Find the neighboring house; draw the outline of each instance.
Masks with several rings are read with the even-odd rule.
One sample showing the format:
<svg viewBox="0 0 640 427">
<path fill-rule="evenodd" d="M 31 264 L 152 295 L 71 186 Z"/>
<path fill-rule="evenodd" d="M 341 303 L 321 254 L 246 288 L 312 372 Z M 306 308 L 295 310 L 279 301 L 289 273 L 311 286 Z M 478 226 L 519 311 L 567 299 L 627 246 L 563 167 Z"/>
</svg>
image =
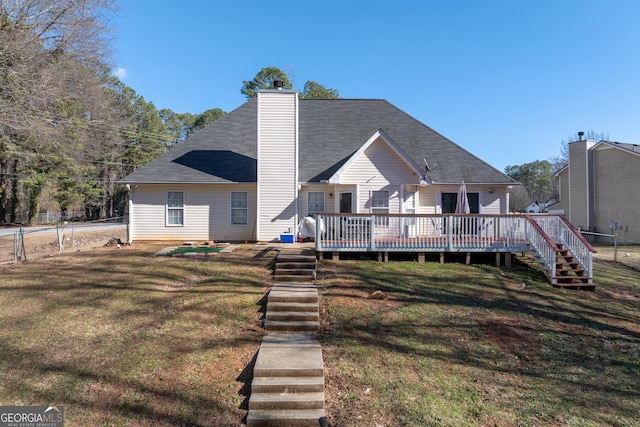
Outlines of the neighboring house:
<svg viewBox="0 0 640 427">
<path fill-rule="evenodd" d="M 129 215 L 129 240 L 271 241 L 279 239 L 281 233 L 295 230 L 300 218 L 322 212 L 434 214 L 454 212 L 460 181 L 466 184 L 471 213 L 492 214 L 508 214 L 509 187 L 518 183 L 493 167 L 384 100 L 336 99 L 332 100 L 300 99 L 295 91 L 271 90 L 265 91 L 123 179 L 130 190 Z"/>
<path fill-rule="evenodd" d="M 575 227 L 596 232 L 616 234 L 631 242 L 640 242 L 640 149 L 639 145 L 606 141 L 581 140 L 569 144 L 569 164 L 555 174 L 559 181 L 559 204 L 553 207 L 564 210 L 565 215 Z"/>
<path fill-rule="evenodd" d="M 540 203 L 536 201 L 532 203 L 525 209 L 525 213 L 544 213 L 548 212 L 548 208 L 552 205 L 556 203 L 554 198 L 552 198 L 543 203 Z"/>
</svg>

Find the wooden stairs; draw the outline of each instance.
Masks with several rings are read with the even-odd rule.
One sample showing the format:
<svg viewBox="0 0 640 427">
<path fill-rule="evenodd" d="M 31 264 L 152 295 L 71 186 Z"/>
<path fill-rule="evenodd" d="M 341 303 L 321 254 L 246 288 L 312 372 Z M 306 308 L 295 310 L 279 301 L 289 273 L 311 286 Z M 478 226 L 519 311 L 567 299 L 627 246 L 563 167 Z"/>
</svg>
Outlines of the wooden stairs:
<svg viewBox="0 0 640 427">
<path fill-rule="evenodd" d="M 590 289 L 595 289 L 596 286 L 593 282 L 593 278 L 588 276 L 577 260 L 573 256 L 568 249 L 561 245 L 559 245 L 556 251 L 556 272 L 555 276 L 550 278 L 554 287 L 566 287 Z"/>
</svg>

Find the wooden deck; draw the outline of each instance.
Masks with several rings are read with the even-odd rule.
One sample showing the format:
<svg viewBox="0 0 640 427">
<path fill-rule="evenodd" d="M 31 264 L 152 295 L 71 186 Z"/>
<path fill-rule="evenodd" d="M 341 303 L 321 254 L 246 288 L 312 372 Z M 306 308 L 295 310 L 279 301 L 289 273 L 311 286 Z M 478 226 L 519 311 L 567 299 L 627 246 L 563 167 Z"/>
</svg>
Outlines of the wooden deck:
<svg viewBox="0 0 640 427">
<path fill-rule="evenodd" d="M 321 255 L 326 252 L 332 253 L 333 259 L 338 259 L 341 252 L 378 252 L 378 260 L 387 260 L 390 253 L 418 253 L 418 261 L 423 261 L 427 253 L 439 253 L 441 263 L 446 253 L 466 253 L 468 263 L 472 253 L 496 253 L 496 264 L 500 265 L 501 253 L 531 253 L 543 268 L 551 284 L 560 286 L 593 285 L 592 264 L 592 254 L 595 250 L 564 217 L 556 215 L 464 215 L 348 214 L 324 213 L 317 215 L 315 249 Z M 558 260 L 569 257 L 570 261 L 562 263 Z M 505 256 L 505 264 L 511 259 Z"/>
</svg>

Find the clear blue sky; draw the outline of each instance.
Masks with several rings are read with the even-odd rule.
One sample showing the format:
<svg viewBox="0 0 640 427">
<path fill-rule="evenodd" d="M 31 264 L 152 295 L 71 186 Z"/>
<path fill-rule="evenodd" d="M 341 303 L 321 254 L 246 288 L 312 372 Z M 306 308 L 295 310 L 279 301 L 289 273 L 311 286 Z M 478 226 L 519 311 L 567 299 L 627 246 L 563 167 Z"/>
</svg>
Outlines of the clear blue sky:
<svg viewBox="0 0 640 427">
<path fill-rule="evenodd" d="M 385 99 L 497 168 L 548 159 L 559 154 L 561 141 L 581 130 L 608 133 L 611 140 L 640 144 L 640 0 L 404 0 L 386 1 L 368 0 L 282 1 L 156 0 L 152 2 L 133 1 L 127 3 L 114 22 L 116 29 L 115 68 L 125 83 L 159 108 L 167 108 L 180 113 L 200 113 L 212 107 L 231 111 L 246 101 L 240 91 L 243 80 L 250 80 L 265 66 L 275 66 L 288 73 L 299 91 L 308 79 L 338 90 L 342 98 L 366 98 Z"/>
</svg>

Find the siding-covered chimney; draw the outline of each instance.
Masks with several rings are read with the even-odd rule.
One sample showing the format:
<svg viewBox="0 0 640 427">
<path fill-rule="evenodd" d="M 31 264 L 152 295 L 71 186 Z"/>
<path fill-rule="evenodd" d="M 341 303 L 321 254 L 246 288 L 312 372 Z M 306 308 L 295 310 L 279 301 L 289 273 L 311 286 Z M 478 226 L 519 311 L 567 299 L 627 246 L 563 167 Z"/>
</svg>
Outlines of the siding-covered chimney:
<svg viewBox="0 0 640 427">
<path fill-rule="evenodd" d="M 298 92 L 279 89 L 258 92 L 257 101 L 258 114 L 257 157 L 257 221 L 256 234 L 259 241 L 270 241 L 279 238 L 281 233 L 296 229 L 298 215 Z"/>
</svg>

